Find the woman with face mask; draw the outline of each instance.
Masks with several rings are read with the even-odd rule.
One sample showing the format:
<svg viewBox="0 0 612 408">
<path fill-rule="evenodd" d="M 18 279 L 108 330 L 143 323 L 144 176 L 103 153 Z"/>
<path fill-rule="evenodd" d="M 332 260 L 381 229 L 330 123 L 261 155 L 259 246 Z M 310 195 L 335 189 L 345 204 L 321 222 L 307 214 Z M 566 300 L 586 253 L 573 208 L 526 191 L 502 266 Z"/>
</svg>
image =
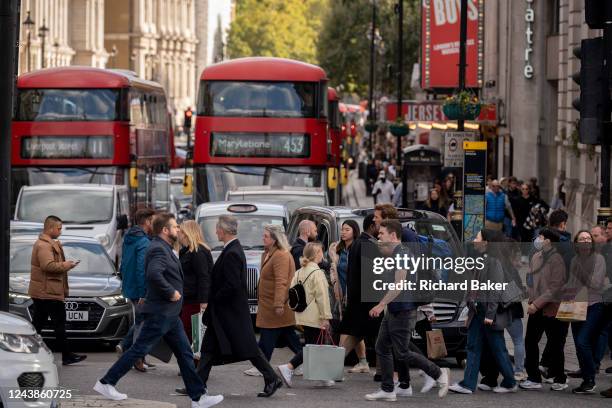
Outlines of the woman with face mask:
<svg viewBox="0 0 612 408">
<path fill-rule="evenodd" d="M 579 387 L 572 389 L 574 394 L 589 394 L 594 392 L 595 386 L 595 377 L 599 363 L 596 356 L 597 345 L 600 334 L 605 325 L 604 305 L 602 296 L 606 275 L 606 267 L 604 257 L 595 251 L 593 237 L 589 231 L 583 230 L 576 235 L 574 241 L 576 253 L 570 264 L 570 275 L 567 286 L 567 292 L 577 301 L 588 302 L 586 321 L 572 322 L 571 326 L 580 368 L 580 372 L 583 382 Z"/>
<path fill-rule="evenodd" d="M 522 389 L 533 390 L 542 389 L 542 378 L 539 368 L 540 355 L 539 348 L 539 343 L 544 333 L 546 333 L 547 342 L 546 349 L 549 350 L 552 358 L 548 370 L 548 375 L 554 382 L 550 389 L 554 391 L 561 391 L 567 388 L 567 378 L 564 368 L 564 348 L 569 324 L 556 319 L 562 289 L 566 281 L 566 270 L 564 260 L 555 247 L 554 244 L 559 242 L 559 234 L 548 228 L 543 228 L 534 241 L 534 247 L 537 252 L 533 255 L 530 265 L 530 271 L 527 275 L 528 299 L 528 318 L 525 342 L 526 355 L 525 366 L 528 378 L 519 385 Z"/>
</svg>

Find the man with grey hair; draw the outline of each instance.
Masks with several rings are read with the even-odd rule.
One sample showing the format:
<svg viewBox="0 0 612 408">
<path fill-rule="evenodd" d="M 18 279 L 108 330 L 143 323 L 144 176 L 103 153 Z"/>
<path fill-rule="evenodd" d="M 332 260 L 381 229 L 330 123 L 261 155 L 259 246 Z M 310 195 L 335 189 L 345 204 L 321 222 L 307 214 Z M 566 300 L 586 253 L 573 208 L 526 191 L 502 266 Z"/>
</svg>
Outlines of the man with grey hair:
<svg viewBox="0 0 612 408">
<path fill-rule="evenodd" d="M 264 390 L 257 397 L 271 397 L 283 384 L 258 346 L 252 324 L 248 302 L 247 287 L 246 258 L 242 247 L 237 237 L 238 227 L 237 219 L 233 216 L 224 215 L 219 218 L 216 228 L 217 237 L 224 245 L 223 249 L 214 265 L 211 275 L 211 286 L 209 302 L 203 318 L 207 328 L 202 345 L 202 359 L 198 367 L 198 373 L 206 386 L 211 369 L 213 365 L 249 360 L 263 375 L 265 382 Z"/>
<path fill-rule="evenodd" d="M 301 268 L 300 262 L 300 258 L 303 254 L 304 248 L 307 243 L 316 240 L 317 236 L 317 227 L 315 223 L 311 220 L 305 219 L 300 222 L 298 226 L 298 237 L 293 245 L 291 249 L 291 254 L 294 260 L 296 270 Z"/>
</svg>

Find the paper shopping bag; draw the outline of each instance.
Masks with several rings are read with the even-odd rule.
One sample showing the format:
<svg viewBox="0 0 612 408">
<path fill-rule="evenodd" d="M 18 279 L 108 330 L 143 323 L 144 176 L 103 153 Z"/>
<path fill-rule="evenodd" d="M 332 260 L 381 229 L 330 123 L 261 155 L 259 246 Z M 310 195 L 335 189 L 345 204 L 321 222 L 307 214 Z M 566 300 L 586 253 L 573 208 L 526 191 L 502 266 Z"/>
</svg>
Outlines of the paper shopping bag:
<svg viewBox="0 0 612 408">
<path fill-rule="evenodd" d="M 332 345 L 322 345 L 306 344 L 303 349 L 303 371 L 304 379 L 311 380 L 329 380 L 340 381 L 344 376 L 344 368 L 345 348 Z"/>
<path fill-rule="evenodd" d="M 433 360 L 438 359 L 444 358 L 448 355 L 442 331 L 443 330 L 437 329 L 429 331 L 426 332 L 427 342 L 427 352 L 428 358 Z"/>
<path fill-rule="evenodd" d="M 199 358 L 203 339 L 206 328 L 202 321 L 202 312 L 191 315 L 191 318 L 192 350 L 195 358 Z"/>
<path fill-rule="evenodd" d="M 568 322 L 572 322 L 585 321 L 587 316 L 588 302 L 579 301 L 570 301 L 565 301 L 561 302 L 555 319 Z"/>
</svg>

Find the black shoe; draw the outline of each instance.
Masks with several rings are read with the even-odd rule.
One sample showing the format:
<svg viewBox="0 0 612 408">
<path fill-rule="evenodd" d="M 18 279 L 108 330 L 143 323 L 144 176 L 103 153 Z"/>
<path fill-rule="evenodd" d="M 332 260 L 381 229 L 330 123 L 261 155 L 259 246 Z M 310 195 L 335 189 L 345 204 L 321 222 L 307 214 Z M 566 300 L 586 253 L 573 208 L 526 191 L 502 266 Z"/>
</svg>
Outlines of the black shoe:
<svg viewBox="0 0 612 408">
<path fill-rule="evenodd" d="M 606 367 L 605 373 L 608 374 L 612 374 L 612 367 L 608 367 L 607 369 Z"/>
<path fill-rule="evenodd" d="M 82 361 L 86 359 L 88 357 L 85 355 L 80 355 L 73 353 L 71 353 L 65 357 L 62 358 L 62 365 L 67 366 L 67 365 L 71 365 Z"/>
<path fill-rule="evenodd" d="M 373 378 L 373 381 L 376 382 L 381 382 L 382 380 L 382 375 L 380 374 L 375 374 Z"/>
<path fill-rule="evenodd" d="M 175 393 L 179 395 L 188 395 L 186 389 L 187 388 L 185 388 L 180 387 L 175 389 Z"/>
<path fill-rule="evenodd" d="M 612 388 L 608 388 L 610 389 L 605 390 L 600 393 L 603 397 L 608 398 L 612 398 Z"/>
<path fill-rule="evenodd" d="M 582 378 L 582 373 L 580 369 L 578 369 L 574 371 L 569 371 L 567 372 L 567 376 L 571 378 Z"/>
<path fill-rule="evenodd" d="M 573 389 L 571 393 L 578 394 L 592 394 L 596 391 L 595 390 L 596 387 L 594 382 L 589 382 L 583 381 L 581 385 L 578 387 Z"/>
<path fill-rule="evenodd" d="M 257 397 L 269 397 L 273 395 L 278 389 L 282 387 L 283 383 L 281 379 L 277 377 L 276 377 L 274 381 L 265 385 L 263 392 L 258 393 Z"/>
</svg>

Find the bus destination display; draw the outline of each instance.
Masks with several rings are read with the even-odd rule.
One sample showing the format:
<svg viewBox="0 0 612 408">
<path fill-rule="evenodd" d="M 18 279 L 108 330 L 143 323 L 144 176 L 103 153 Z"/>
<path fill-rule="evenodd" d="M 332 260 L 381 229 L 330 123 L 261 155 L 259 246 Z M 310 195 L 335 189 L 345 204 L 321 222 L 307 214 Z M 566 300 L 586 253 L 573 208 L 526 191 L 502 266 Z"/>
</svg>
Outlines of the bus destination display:
<svg viewBox="0 0 612 408">
<path fill-rule="evenodd" d="M 28 136 L 21 139 L 21 158 L 26 159 L 112 159 L 114 154 L 114 142 L 112 136 Z"/>
<path fill-rule="evenodd" d="M 212 133 L 211 137 L 210 152 L 211 156 L 222 157 L 259 157 L 282 158 L 305 158 L 310 156 L 310 136 L 306 134 L 280 133 Z"/>
</svg>

